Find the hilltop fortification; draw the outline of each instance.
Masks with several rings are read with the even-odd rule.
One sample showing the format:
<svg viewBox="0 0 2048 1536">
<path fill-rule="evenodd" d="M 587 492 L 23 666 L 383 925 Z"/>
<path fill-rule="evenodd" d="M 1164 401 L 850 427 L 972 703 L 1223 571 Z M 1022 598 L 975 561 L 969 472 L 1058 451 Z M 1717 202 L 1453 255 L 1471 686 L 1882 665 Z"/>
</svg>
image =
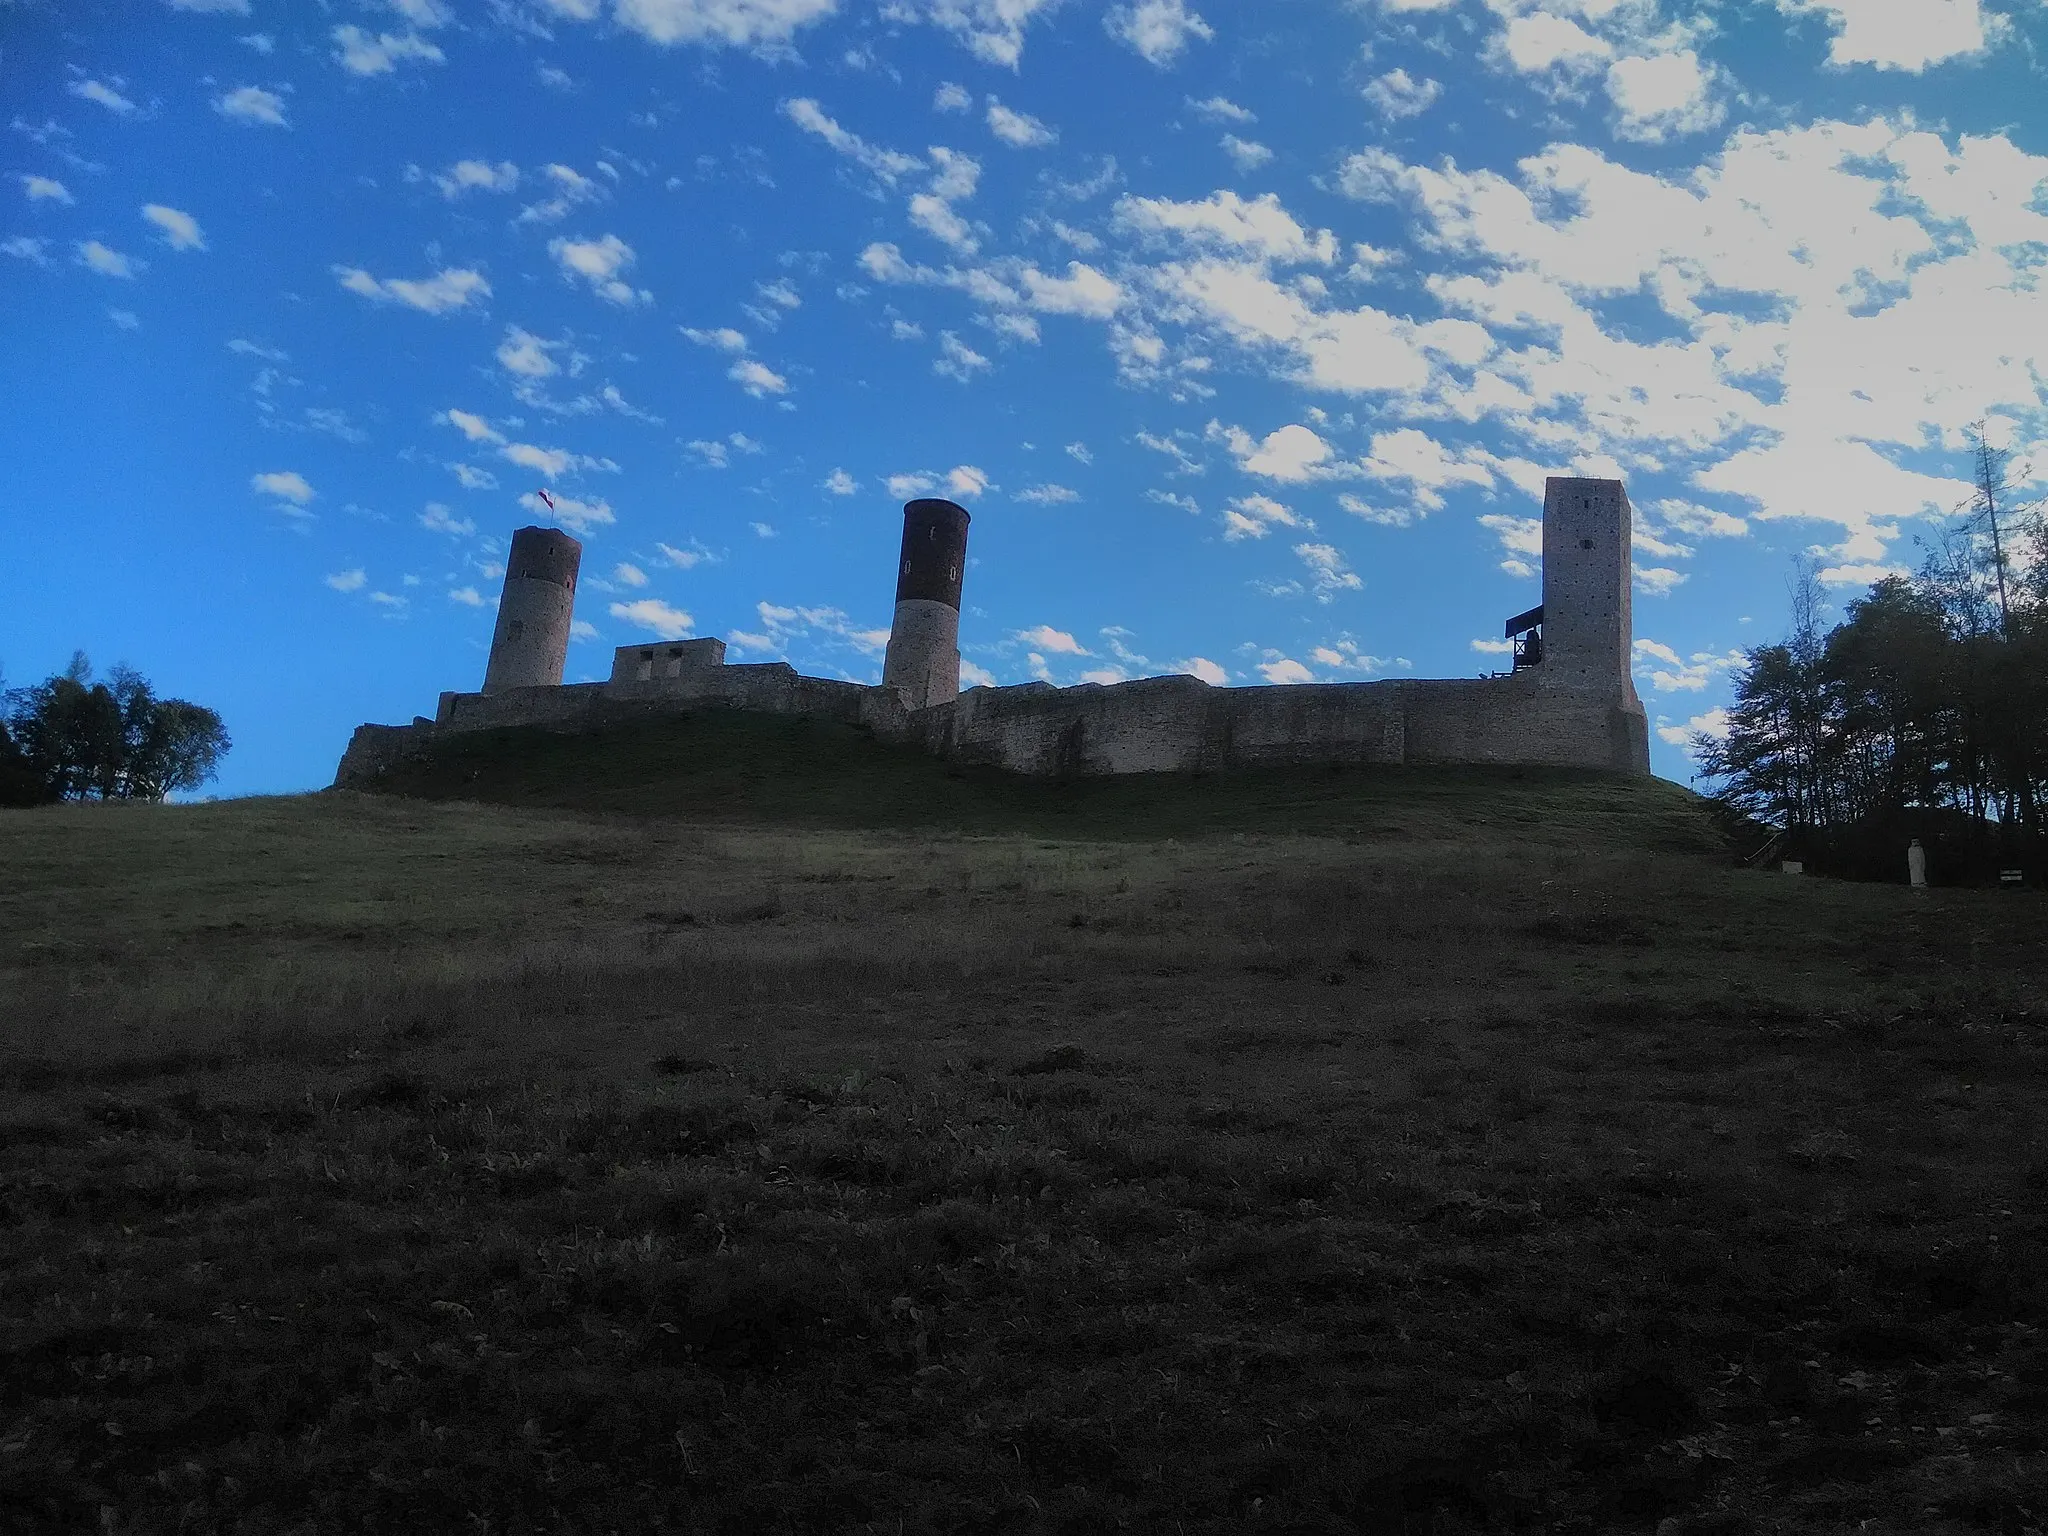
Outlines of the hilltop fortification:
<svg viewBox="0 0 2048 1536">
<path fill-rule="evenodd" d="M 726 665 L 723 640 L 707 638 L 618 647 L 608 681 L 563 685 L 562 675 L 581 546 L 558 529 L 521 529 L 515 538 L 483 690 L 442 693 L 434 718 L 357 728 L 337 772 L 336 787 L 365 787 L 386 767 L 453 733 L 516 726 L 579 730 L 652 714 L 721 707 L 821 717 L 867 728 L 883 739 L 915 744 L 938 757 L 1044 776 L 1134 773 L 1257 765 L 1451 763 L 1543 764 L 1649 773 L 1647 722 L 1631 678 L 1631 506 L 1619 480 L 1548 479 L 1543 516 L 1543 603 L 1503 626 L 1515 649 L 1512 672 L 1488 677 L 1216 688 L 1186 674 L 1062 688 L 1043 683 L 958 690 L 958 632 L 969 515 L 950 501 L 925 499 L 907 504 L 894 621 L 880 686 L 808 677 L 785 663 Z"/>
</svg>

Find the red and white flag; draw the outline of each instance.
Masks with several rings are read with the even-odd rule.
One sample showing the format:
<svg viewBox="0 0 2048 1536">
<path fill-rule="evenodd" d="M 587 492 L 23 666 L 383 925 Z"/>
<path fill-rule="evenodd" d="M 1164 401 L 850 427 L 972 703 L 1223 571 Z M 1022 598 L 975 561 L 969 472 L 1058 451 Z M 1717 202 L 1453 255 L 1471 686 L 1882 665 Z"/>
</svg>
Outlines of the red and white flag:
<svg viewBox="0 0 2048 1536">
<path fill-rule="evenodd" d="M 548 509 L 552 512 L 556 510 L 554 502 L 545 489 L 541 489 L 537 493 L 542 501 L 547 505 Z"/>
</svg>

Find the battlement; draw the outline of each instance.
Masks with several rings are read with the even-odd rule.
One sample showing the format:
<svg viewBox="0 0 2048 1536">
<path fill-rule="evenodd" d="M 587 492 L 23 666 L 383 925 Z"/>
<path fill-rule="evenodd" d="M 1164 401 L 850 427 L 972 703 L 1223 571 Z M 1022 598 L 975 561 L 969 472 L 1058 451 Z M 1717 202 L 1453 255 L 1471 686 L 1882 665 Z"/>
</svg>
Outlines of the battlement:
<svg viewBox="0 0 2048 1536">
<path fill-rule="evenodd" d="M 951 503 L 910 503 L 890 663 L 879 686 L 804 676 L 786 662 L 725 664 L 725 642 L 709 637 L 616 647 L 608 682 L 561 685 L 508 686 L 493 678 L 480 693 L 442 693 L 435 717 L 406 727 L 361 726 L 341 760 L 336 787 L 363 787 L 390 765 L 450 734 L 515 726 L 583 730 L 620 720 L 716 706 L 835 720 L 946 758 L 1046 776 L 1134 773 L 1284 764 L 1519 763 L 1649 772 L 1647 723 L 1631 679 L 1631 509 L 1620 481 L 1556 477 L 1545 483 L 1543 605 L 1506 623 L 1517 644 L 1515 671 L 1502 677 L 1217 688 L 1188 675 L 1060 688 L 1041 682 L 958 691 L 955 641 L 967 521 Z M 555 553 L 570 586 L 531 575 L 507 586 L 506 607 L 532 602 L 530 587 L 573 596 L 574 559 Z M 566 605 L 548 618 L 566 636 L 570 616 Z"/>
</svg>

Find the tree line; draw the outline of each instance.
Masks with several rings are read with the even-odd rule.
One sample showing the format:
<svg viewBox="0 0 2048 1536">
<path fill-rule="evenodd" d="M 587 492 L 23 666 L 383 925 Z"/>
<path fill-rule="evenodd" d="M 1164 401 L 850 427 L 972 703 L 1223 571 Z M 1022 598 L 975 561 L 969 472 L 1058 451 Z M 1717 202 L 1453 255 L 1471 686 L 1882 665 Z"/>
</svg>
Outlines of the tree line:
<svg viewBox="0 0 2048 1536">
<path fill-rule="evenodd" d="M 231 744 L 217 712 L 184 700 L 158 697 L 150 683 L 133 669 L 117 665 L 103 681 L 94 681 L 89 660 L 79 651 L 66 670 L 37 684 L 0 693 L 0 805 L 20 807 L 70 800 L 162 800 L 173 791 L 192 790 L 213 779 Z"/>
<path fill-rule="evenodd" d="M 1932 540 L 1917 574 L 1883 578 L 1846 606 L 1843 621 L 1823 631 L 1821 590 L 1809 562 L 1792 583 L 1792 630 L 1785 641 L 1747 651 L 1722 738 L 1696 732 L 1693 753 L 1720 801 L 1781 831 L 1785 857 L 1805 857 L 1829 873 L 1902 878 L 1908 839 L 1917 835 L 1931 851 L 1931 864 L 1948 880 L 1986 878 L 2016 863 L 2038 879 L 2044 850 L 2042 808 L 2048 801 L 2048 534 L 2038 507 L 2017 504 L 2005 454 L 1984 442 L 1981 429 L 1972 436 L 1976 494 Z"/>
</svg>

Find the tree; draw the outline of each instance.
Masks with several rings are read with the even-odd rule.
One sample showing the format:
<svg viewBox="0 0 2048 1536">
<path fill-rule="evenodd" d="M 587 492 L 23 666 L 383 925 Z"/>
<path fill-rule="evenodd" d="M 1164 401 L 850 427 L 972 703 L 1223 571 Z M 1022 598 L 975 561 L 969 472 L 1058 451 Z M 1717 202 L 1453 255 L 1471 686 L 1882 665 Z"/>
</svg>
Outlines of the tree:
<svg viewBox="0 0 2048 1536">
<path fill-rule="evenodd" d="M 231 743 L 216 712 L 183 700 L 157 698 L 146 679 L 129 667 L 116 667 L 105 682 L 92 682 L 90 661 L 79 651 L 67 669 L 37 685 L 7 693 L 11 742 L 45 799 L 163 799 L 172 791 L 193 789 L 213 778 Z"/>
</svg>

